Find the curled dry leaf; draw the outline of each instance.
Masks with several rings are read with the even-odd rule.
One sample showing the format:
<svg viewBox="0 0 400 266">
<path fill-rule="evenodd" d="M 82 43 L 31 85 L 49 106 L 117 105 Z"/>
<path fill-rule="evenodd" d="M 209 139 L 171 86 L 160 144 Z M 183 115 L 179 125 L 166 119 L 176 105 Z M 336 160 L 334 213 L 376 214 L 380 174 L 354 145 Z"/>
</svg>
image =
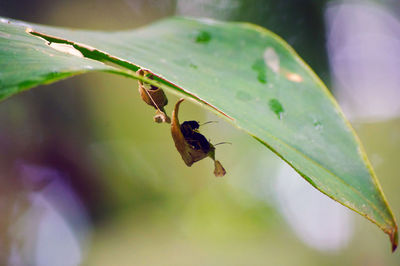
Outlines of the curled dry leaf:
<svg viewBox="0 0 400 266">
<path fill-rule="evenodd" d="M 172 122 L 165 112 L 164 107 L 168 104 L 168 100 L 163 90 L 156 86 L 148 84 L 138 79 L 139 88 L 139 92 L 141 97 L 143 101 L 152 106 L 156 109 L 156 113 L 154 117 L 154 121 L 158 123 L 166 122 L 167 123 Z M 136 73 L 142 76 L 146 76 L 148 78 L 153 79 L 153 75 L 149 70 L 139 69 Z"/>
<path fill-rule="evenodd" d="M 176 104 L 172 114 L 171 131 L 172 137 L 174 141 L 176 147 L 186 165 L 190 167 L 194 163 L 203 159 L 209 156 L 214 162 L 215 167 L 214 172 L 216 177 L 224 176 L 226 172 L 221 163 L 217 160 L 215 160 L 215 147 L 201 134 L 197 131 L 199 127 L 199 123 L 195 121 L 186 121 L 180 125 L 178 117 L 179 108 L 180 104 L 185 100 L 182 97 Z"/>
</svg>

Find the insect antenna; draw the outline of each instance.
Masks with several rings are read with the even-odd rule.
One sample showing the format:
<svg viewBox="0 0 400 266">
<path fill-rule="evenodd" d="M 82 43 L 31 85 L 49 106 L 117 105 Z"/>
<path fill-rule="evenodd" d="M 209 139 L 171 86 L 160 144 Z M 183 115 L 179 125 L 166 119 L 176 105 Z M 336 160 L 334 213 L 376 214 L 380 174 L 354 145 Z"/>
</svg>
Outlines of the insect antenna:
<svg viewBox="0 0 400 266">
<path fill-rule="evenodd" d="M 219 142 L 221 143 L 213 144 L 213 146 L 215 146 L 223 144 L 228 144 L 232 145 L 232 143 L 230 142 Z"/>
<path fill-rule="evenodd" d="M 218 121 L 208 121 L 200 125 L 201 126 L 211 123 L 218 123 Z"/>
</svg>

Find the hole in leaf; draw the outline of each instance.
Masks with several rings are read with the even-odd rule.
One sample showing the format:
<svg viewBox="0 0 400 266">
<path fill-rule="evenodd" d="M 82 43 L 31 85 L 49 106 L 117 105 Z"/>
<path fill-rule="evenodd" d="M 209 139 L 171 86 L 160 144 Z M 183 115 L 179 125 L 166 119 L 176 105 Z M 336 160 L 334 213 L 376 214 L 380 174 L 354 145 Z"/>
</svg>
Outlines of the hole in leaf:
<svg viewBox="0 0 400 266">
<path fill-rule="evenodd" d="M 280 67 L 280 60 L 278 55 L 272 47 L 269 47 L 265 49 L 263 56 L 265 63 L 273 72 L 278 73 L 279 73 Z"/>
</svg>

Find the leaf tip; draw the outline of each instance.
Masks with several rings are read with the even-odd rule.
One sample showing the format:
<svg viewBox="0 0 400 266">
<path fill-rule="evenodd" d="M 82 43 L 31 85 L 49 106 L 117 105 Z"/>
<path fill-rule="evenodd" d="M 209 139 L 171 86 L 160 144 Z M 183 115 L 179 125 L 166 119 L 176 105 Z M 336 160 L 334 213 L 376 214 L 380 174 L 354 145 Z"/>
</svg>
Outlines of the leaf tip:
<svg viewBox="0 0 400 266">
<path fill-rule="evenodd" d="M 390 240 L 392 244 L 392 251 L 393 253 L 396 249 L 398 245 L 398 233 L 397 226 L 395 226 L 394 230 L 391 232 L 389 236 L 390 236 Z"/>
</svg>

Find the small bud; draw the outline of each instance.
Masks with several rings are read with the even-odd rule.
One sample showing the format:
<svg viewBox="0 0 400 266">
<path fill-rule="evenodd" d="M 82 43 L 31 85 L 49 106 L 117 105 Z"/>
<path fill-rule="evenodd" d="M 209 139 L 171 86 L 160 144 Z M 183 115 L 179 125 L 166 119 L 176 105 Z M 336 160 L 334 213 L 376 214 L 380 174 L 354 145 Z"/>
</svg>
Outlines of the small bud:
<svg viewBox="0 0 400 266">
<path fill-rule="evenodd" d="M 154 121 L 158 123 L 171 123 L 171 119 L 166 115 L 166 113 L 160 110 L 156 110 L 156 115 L 154 117 Z"/>
<path fill-rule="evenodd" d="M 221 163 L 217 160 L 215 160 L 214 163 L 215 166 L 214 173 L 216 177 L 221 177 L 225 175 L 226 174 L 226 170 L 223 167 Z"/>
</svg>

